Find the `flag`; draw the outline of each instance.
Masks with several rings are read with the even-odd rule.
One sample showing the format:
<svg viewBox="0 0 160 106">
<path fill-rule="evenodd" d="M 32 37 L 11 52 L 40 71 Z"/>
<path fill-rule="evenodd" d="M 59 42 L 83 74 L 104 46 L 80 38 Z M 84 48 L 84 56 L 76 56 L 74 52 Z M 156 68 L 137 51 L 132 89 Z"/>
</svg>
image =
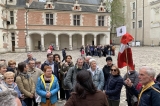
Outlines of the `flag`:
<svg viewBox="0 0 160 106">
<path fill-rule="evenodd" d="M 122 36 L 121 41 L 120 49 L 118 54 L 118 58 L 117 65 L 118 63 L 118 68 L 124 68 L 122 67 L 127 66 L 127 62 L 128 60 L 128 65 L 133 71 L 134 69 L 134 68 L 132 56 L 132 51 L 128 43 L 133 40 L 133 37 L 128 33 L 126 33 L 126 34 Z"/>
<path fill-rule="evenodd" d="M 122 26 L 118 28 L 116 28 L 117 36 L 117 37 L 122 36 L 125 34 L 126 34 L 126 26 Z"/>
</svg>

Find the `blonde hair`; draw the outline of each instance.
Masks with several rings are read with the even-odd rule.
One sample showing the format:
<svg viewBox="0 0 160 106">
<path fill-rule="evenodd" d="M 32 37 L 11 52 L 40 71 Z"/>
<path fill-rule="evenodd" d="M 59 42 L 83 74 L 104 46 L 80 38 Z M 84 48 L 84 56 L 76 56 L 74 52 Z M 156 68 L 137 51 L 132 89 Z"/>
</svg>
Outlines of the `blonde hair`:
<svg viewBox="0 0 160 106">
<path fill-rule="evenodd" d="M 14 79 L 15 75 L 13 72 L 6 72 L 4 75 L 4 79 L 5 79 L 10 76 L 12 76 Z"/>
<path fill-rule="evenodd" d="M 16 64 L 16 61 L 12 60 L 9 60 L 8 62 L 8 66 L 12 65 L 13 64 L 17 65 Z"/>
</svg>

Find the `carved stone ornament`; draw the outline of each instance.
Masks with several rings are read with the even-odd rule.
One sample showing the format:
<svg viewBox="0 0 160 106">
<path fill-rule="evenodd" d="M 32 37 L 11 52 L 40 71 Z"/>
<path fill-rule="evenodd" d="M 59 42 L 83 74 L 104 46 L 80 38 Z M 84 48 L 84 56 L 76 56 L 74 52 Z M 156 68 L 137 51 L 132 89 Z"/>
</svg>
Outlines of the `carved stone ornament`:
<svg viewBox="0 0 160 106">
<path fill-rule="evenodd" d="M 155 11 L 155 14 L 159 14 L 159 12 L 160 6 L 156 6 L 158 7 L 151 8 Z"/>
</svg>

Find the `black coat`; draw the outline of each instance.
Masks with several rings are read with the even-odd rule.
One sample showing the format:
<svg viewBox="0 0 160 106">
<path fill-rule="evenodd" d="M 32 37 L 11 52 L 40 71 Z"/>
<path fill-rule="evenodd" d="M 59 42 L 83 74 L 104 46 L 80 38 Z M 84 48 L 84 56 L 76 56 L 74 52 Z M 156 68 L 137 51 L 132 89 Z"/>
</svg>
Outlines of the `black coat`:
<svg viewBox="0 0 160 106">
<path fill-rule="evenodd" d="M 105 81 L 105 85 L 106 85 L 110 76 L 110 70 L 113 64 L 111 66 L 105 65 L 102 70 L 103 70 Z"/>
</svg>

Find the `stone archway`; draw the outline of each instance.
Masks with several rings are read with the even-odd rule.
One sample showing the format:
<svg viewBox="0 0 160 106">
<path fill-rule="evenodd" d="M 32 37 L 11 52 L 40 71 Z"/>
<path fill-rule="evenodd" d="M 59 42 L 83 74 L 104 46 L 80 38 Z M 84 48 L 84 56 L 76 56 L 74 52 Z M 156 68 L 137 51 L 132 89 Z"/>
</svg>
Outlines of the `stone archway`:
<svg viewBox="0 0 160 106">
<path fill-rule="evenodd" d="M 58 38 L 59 42 L 58 40 L 59 44 L 59 48 L 61 49 L 65 48 L 69 49 L 69 35 L 67 34 L 59 34 Z"/>
<path fill-rule="evenodd" d="M 79 49 L 82 45 L 82 35 L 78 34 L 73 34 L 72 37 L 72 48 L 75 49 Z"/>
<path fill-rule="evenodd" d="M 94 41 L 94 35 L 92 34 L 86 34 L 85 37 L 85 45 L 89 44 L 90 45 L 94 45 L 95 44 Z"/>
<path fill-rule="evenodd" d="M 40 50 L 41 46 L 41 35 L 37 33 L 32 33 L 34 34 L 30 34 L 29 37 L 29 51 Z"/>
<path fill-rule="evenodd" d="M 105 45 L 106 43 L 106 39 L 105 34 L 98 34 L 97 37 L 97 45 Z"/>
<path fill-rule="evenodd" d="M 53 45 L 55 49 L 56 45 L 56 36 L 54 34 L 50 33 L 46 33 L 45 35 L 44 33 L 44 47 L 46 51 L 50 45 Z"/>
</svg>

